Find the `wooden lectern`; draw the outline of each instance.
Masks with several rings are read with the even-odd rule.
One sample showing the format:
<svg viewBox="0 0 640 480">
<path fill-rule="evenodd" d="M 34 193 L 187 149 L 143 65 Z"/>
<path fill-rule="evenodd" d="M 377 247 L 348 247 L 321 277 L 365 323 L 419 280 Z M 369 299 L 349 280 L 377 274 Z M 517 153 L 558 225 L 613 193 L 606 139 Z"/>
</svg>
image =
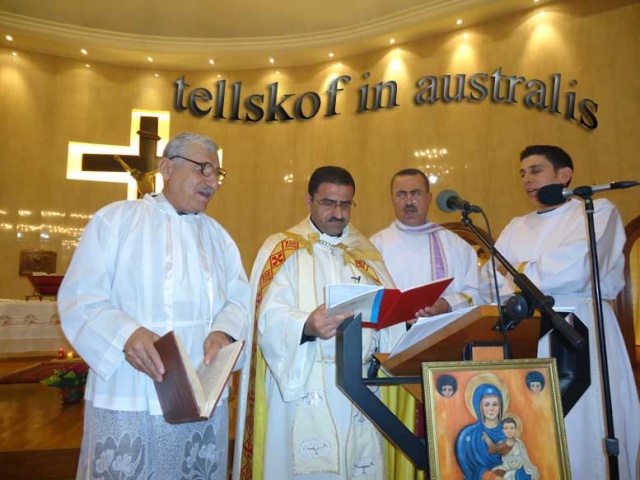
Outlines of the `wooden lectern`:
<svg viewBox="0 0 640 480">
<path fill-rule="evenodd" d="M 475 308 L 453 321 L 444 327 L 423 338 L 390 358 L 378 357 L 384 370 L 395 376 L 420 376 L 422 362 L 447 361 L 463 361 L 463 353 L 468 345 L 479 344 L 489 344 L 498 345 L 504 343 L 504 338 L 499 328 L 499 314 L 497 306 L 482 305 Z M 520 323 L 517 328 L 507 331 L 512 358 L 536 358 L 538 340 L 540 335 L 540 316 L 534 316 Z M 422 400 L 422 390 L 420 385 L 412 384 L 404 385 L 418 400 Z M 411 328 L 419 329 L 427 324 L 417 325 Z M 499 357 L 490 359 L 501 359 L 505 356 Z"/>
<path fill-rule="evenodd" d="M 467 344 L 484 342 L 491 343 L 505 341 L 502 334 L 497 327 L 499 323 L 498 306 L 485 305 L 476 307 L 443 328 L 437 331 L 385 361 L 383 365 L 389 372 L 395 375 L 420 375 L 422 362 L 441 361 L 459 361 L 463 359 L 463 352 Z M 536 358 L 537 344 L 540 332 L 540 316 L 534 316 L 520 323 L 517 328 L 508 331 L 507 335 L 510 342 L 513 358 Z"/>
<path fill-rule="evenodd" d="M 362 324 L 360 315 L 346 319 L 339 327 L 336 338 L 336 383 L 345 395 L 376 427 L 388 440 L 402 450 L 419 470 L 429 471 L 425 439 L 412 433 L 382 402 L 369 388 L 373 386 L 398 385 L 413 385 L 420 392 L 418 398 L 422 398 L 421 385 L 422 381 L 420 363 L 427 361 L 460 361 L 467 344 L 484 342 L 491 343 L 504 342 L 503 334 L 496 328 L 499 318 L 497 306 L 478 306 L 382 362 L 385 369 L 395 376 L 388 378 L 362 378 Z M 589 385 L 589 348 L 583 348 L 558 360 L 561 382 L 563 410 L 566 415 Z M 513 358 L 536 358 L 538 341 L 542 327 L 547 320 L 542 317 L 535 316 L 524 320 L 506 332 Z M 588 341 L 588 330 L 576 316 L 570 322 L 579 334 Z M 563 367 L 564 363 L 567 378 L 563 388 Z M 562 336 L 557 334 L 557 341 L 562 342 Z"/>
<path fill-rule="evenodd" d="M 386 438 L 404 452 L 418 469 L 428 471 L 428 458 L 424 438 L 415 435 L 397 418 L 368 387 L 390 385 L 414 385 L 421 384 L 420 363 L 424 361 L 441 360 L 462 360 L 463 351 L 469 342 L 504 342 L 502 334 L 494 328 L 499 320 L 497 307 L 477 307 L 447 324 L 442 328 L 391 358 L 384 365 L 392 374 L 397 375 L 392 378 L 361 378 L 362 324 L 360 315 L 346 319 L 339 327 L 336 339 L 336 362 L 337 372 L 336 383 L 342 391 L 378 429 Z M 517 328 L 506 333 L 510 341 L 517 346 L 514 350 L 520 355 L 535 357 L 540 327 L 540 322 L 535 319 L 522 322 Z M 413 327 L 417 333 L 420 325 Z"/>
<path fill-rule="evenodd" d="M 27 278 L 33 288 L 33 293 L 24 297 L 27 301 L 31 298 L 38 298 L 42 301 L 43 296 L 56 296 L 60 285 L 64 277 L 64 274 L 55 274 L 57 259 L 57 252 L 37 249 L 20 250 L 19 275 Z"/>
<path fill-rule="evenodd" d="M 52 296 L 56 297 L 60 286 L 64 278 L 64 274 L 42 274 L 34 273 L 26 275 L 34 289 L 33 294 L 25 296 L 27 302 L 30 298 L 37 297 L 41 302 L 44 296 Z"/>
</svg>

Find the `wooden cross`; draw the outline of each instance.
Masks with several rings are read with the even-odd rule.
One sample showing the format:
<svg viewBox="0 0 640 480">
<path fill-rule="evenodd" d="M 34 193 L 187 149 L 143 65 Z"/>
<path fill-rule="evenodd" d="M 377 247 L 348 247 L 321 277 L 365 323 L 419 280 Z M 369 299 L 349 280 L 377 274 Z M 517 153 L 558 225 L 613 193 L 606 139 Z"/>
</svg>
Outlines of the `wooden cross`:
<svg viewBox="0 0 640 480">
<path fill-rule="evenodd" d="M 67 178 L 71 179 L 123 183 L 128 183 L 128 193 L 127 198 L 140 198 L 146 193 L 158 190 L 161 186 L 161 176 L 155 175 L 156 159 L 162 152 L 169 136 L 169 112 L 158 112 L 139 110 L 133 110 L 132 114 L 130 147 L 122 146 L 92 144 L 73 142 L 69 142 L 67 169 Z"/>
</svg>

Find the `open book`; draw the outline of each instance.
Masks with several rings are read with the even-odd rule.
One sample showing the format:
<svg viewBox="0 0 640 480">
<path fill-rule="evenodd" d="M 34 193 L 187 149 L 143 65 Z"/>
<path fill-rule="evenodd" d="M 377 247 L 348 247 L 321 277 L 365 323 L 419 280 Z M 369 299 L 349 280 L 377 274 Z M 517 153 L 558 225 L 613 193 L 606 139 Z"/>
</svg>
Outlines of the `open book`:
<svg viewBox="0 0 640 480">
<path fill-rule="evenodd" d="M 441 331 L 468 313 L 480 308 L 476 306 L 466 308 L 431 317 L 425 317 L 419 318 L 417 322 L 403 335 L 390 353 L 389 358 L 393 357 L 397 354 L 406 350 L 419 343 L 426 338 L 432 336 L 437 332 Z"/>
<path fill-rule="evenodd" d="M 192 365 L 188 354 L 180 339 L 171 330 L 154 343 L 166 370 L 162 382 L 154 382 L 165 420 L 172 424 L 184 423 L 205 420 L 210 417 L 223 392 L 232 371 L 244 345 L 244 341 L 237 341 L 222 348 L 218 351 L 209 365 L 202 363 L 197 370 Z"/>
<path fill-rule="evenodd" d="M 380 286 L 353 284 L 326 285 L 325 290 L 325 300 L 328 316 L 342 313 L 352 310 L 355 315 L 362 314 L 362 326 L 378 329 L 385 328 L 401 322 L 413 319 L 417 311 L 425 307 L 432 306 L 442 294 L 453 279 L 446 278 L 404 291 L 396 289 L 386 289 Z"/>
<path fill-rule="evenodd" d="M 466 347 L 503 346 L 506 335 L 513 358 L 524 359 L 536 357 L 540 332 L 541 320 L 538 314 L 523 321 L 515 328 L 503 333 L 497 326 L 500 320 L 500 313 L 497 305 L 480 305 L 426 318 L 420 318 L 400 339 L 387 358 L 382 360 L 382 365 L 385 370 L 395 376 L 408 375 L 412 376 L 419 375 L 422 362 L 461 361 Z"/>
</svg>

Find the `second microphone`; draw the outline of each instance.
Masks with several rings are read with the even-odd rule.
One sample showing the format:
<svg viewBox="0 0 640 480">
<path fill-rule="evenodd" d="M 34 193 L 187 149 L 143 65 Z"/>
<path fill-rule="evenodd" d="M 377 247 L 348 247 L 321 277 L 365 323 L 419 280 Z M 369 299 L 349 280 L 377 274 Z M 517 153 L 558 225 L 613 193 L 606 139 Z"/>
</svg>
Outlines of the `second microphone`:
<svg viewBox="0 0 640 480">
<path fill-rule="evenodd" d="M 448 213 L 456 211 L 461 211 L 469 213 L 481 213 L 484 211 L 478 206 L 474 205 L 467 201 L 462 199 L 458 194 L 458 193 L 452 190 L 443 190 L 437 195 L 436 202 L 438 208 L 442 211 Z"/>
</svg>

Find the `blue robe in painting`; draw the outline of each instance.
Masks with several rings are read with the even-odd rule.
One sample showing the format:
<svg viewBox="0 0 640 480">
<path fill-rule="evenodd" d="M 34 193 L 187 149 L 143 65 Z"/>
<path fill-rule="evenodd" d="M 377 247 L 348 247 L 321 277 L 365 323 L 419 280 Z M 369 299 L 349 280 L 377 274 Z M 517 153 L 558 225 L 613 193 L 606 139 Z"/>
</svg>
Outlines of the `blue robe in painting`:
<svg viewBox="0 0 640 480">
<path fill-rule="evenodd" d="M 486 396 L 497 396 L 500 402 L 500 411 L 499 418 L 501 422 L 503 415 L 503 399 L 500 390 L 491 384 L 481 384 L 475 389 L 473 397 L 473 405 L 478 421 L 463 428 L 456 439 L 455 451 L 458 464 L 464 475 L 465 480 L 481 480 L 483 473 L 502 464 L 502 456 L 497 453 L 489 453 L 488 447 L 481 437 L 484 431 L 491 439 L 496 444 L 506 439 L 500 423 L 497 427 L 489 428 L 484 425 L 481 404 L 482 398 Z M 525 473 L 523 468 L 516 473 L 516 480 L 530 480 L 531 476 Z"/>
</svg>

